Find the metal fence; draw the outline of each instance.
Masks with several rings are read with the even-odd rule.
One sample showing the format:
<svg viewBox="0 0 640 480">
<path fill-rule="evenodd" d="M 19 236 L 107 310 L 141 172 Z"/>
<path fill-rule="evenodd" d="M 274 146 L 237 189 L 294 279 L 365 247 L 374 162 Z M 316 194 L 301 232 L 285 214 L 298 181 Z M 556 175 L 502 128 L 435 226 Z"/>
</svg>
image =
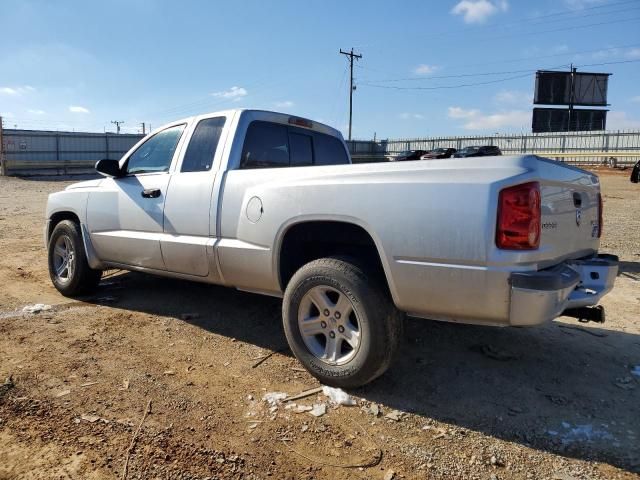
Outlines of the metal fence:
<svg viewBox="0 0 640 480">
<path fill-rule="evenodd" d="M 522 154 L 526 153 L 561 158 L 566 162 L 592 165 L 602 163 L 610 157 L 615 157 L 617 164 L 630 164 L 635 162 L 640 154 L 640 130 L 633 131 L 612 131 L 524 134 L 505 134 L 470 136 L 432 137 L 413 139 L 370 141 L 350 141 L 349 145 L 354 161 L 384 161 L 386 156 L 393 155 L 405 150 L 431 150 L 438 147 L 459 149 L 474 145 L 491 145 L 498 146 L 504 154 Z M 575 158 L 569 155 L 576 153 Z"/>
<path fill-rule="evenodd" d="M 461 136 L 371 141 L 356 140 L 348 143 L 354 162 L 366 162 L 385 161 L 387 156 L 412 149 L 429 150 L 439 147 L 460 149 L 470 145 L 494 145 L 499 147 L 504 154 L 518 154 L 529 153 L 552 157 L 571 163 L 590 165 L 600 164 L 612 157 L 618 165 L 633 164 L 640 155 L 640 130 L 632 131 L 615 131 L 529 134 L 501 134 L 481 136 Z M 105 158 L 118 159 L 143 137 L 133 134 L 90 133 L 4 129 L 0 128 L 0 175 L 58 175 L 94 173 L 93 167 L 96 161 Z"/>
<path fill-rule="evenodd" d="M 143 137 L 142 135 L 126 134 L 65 132 L 3 129 L 0 133 L 1 146 L 0 155 L 2 162 L 2 175 L 52 175 L 85 174 L 95 173 L 94 166 L 97 161 L 104 158 L 118 159 Z"/>
</svg>

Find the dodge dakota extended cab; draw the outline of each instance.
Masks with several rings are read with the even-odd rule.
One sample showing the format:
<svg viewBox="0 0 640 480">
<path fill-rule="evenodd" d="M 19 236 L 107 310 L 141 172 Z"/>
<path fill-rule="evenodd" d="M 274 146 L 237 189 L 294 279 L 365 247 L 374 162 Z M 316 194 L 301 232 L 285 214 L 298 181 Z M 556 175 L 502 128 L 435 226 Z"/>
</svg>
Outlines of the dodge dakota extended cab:
<svg viewBox="0 0 640 480">
<path fill-rule="evenodd" d="M 78 183 L 48 197 L 45 232 L 50 276 L 56 288 L 66 296 L 82 295 L 97 287 L 103 270 L 117 268 L 229 286 L 243 290 L 283 297 L 283 325 L 291 350 L 305 367 L 325 384 L 345 387 L 362 385 L 381 375 L 388 367 L 401 339 L 403 315 L 448 321 L 503 326 L 533 326 L 565 314 L 585 320 L 603 321 L 603 310 L 594 306 L 613 286 L 618 267 L 616 256 L 597 255 L 602 227 L 602 205 L 598 177 L 581 169 L 529 155 L 352 165 L 341 134 L 330 127 L 298 117 L 257 110 L 233 110 L 197 116 L 170 123 L 142 139 L 120 160 L 100 160 L 95 167 L 105 178 Z"/>
</svg>

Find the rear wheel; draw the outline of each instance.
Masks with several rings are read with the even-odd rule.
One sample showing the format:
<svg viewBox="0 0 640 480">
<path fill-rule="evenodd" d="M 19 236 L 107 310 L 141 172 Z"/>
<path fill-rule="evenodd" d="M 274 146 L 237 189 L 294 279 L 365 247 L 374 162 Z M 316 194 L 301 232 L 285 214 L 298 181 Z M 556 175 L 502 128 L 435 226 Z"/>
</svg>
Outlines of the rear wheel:
<svg viewBox="0 0 640 480">
<path fill-rule="evenodd" d="M 368 275 L 358 266 L 352 262 L 334 258 L 323 258 L 309 263 L 296 272 L 286 288 L 283 305 L 283 320 L 286 337 L 294 354 L 307 370 L 325 384 L 340 387 L 356 387 L 368 383 L 384 373 L 389 366 L 400 342 L 402 327 L 402 316 L 392 303 L 388 294 L 373 275 Z"/>
<path fill-rule="evenodd" d="M 50 237 L 48 247 L 48 263 L 51 280 L 58 291 L 66 296 L 75 296 L 92 292 L 99 283 L 102 271 L 91 269 L 88 264 L 79 225 L 71 220 L 63 220 L 56 225 Z"/>
</svg>

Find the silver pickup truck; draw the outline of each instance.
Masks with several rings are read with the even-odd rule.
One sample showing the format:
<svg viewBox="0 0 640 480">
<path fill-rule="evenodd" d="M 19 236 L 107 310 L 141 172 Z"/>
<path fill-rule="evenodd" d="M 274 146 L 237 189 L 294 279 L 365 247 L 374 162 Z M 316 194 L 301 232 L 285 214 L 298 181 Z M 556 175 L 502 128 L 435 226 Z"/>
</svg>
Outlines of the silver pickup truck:
<svg viewBox="0 0 640 480">
<path fill-rule="evenodd" d="M 602 228 L 602 205 L 598 177 L 583 170 L 531 155 L 452 159 L 352 165 L 342 135 L 333 128 L 302 118 L 258 110 L 232 110 L 193 117 L 168 124 L 138 142 L 121 160 L 99 160 L 95 169 L 107 178 L 78 183 L 48 197 L 45 234 L 51 280 L 62 295 L 85 295 L 99 284 L 102 270 L 117 268 L 235 287 L 242 290 L 283 297 L 283 326 L 292 351 L 308 370 L 326 384 L 347 387 L 365 384 L 386 371 L 401 339 L 403 315 L 456 322 L 503 326 L 533 326 L 566 314 L 585 320 L 604 321 L 602 307 L 591 308 L 612 288 L 617 274 L 617 257 L 597 254 Z"/>
</svg>

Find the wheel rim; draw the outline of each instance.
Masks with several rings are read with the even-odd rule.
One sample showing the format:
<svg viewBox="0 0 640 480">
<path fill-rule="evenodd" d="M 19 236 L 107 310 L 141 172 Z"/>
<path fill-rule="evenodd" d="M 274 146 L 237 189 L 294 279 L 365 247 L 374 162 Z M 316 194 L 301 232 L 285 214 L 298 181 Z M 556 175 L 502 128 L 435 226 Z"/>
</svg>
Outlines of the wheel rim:
<svg viewBox="0 0 640 480">
<path fill-rule="evenodd" d="M 61 282 L 69 282 L 73 276 L 75 268 L 75 252 L 70 238 L 66 235 L 61 235 L 56 241 L 54 245 L 53 260 L 54 273 L 57 279 Z"/>
<path fill-rule="evenodd" d="M 298 313 L 298 325 L 301 336 L 309 352 L 321 361 L 331 365 L 340 365 L 348 362 L 357 354 L 361 341 L 360 322 L 350 299 L 343 293 L 338 290 L 328 286 L 316 286 L 309 290 L 302 298 Z"/>
</svg>

